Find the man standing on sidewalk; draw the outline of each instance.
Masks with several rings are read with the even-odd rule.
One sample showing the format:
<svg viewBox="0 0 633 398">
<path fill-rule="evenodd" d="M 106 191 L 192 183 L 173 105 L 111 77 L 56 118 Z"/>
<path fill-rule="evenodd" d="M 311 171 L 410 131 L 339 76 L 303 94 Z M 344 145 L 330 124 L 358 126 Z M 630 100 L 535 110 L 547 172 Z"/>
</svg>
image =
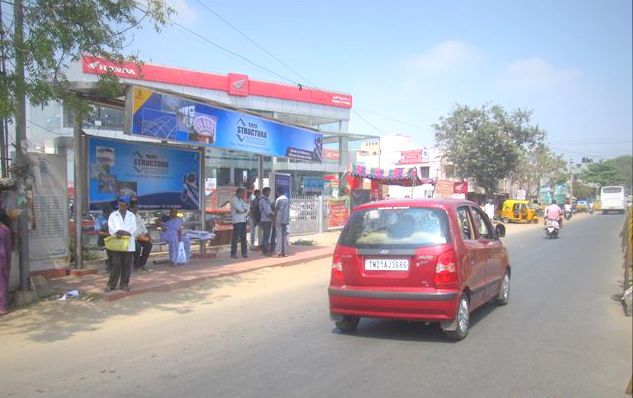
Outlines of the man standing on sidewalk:
<svg viewBox="0 0 633 398">
<path fill-rule="evenodd" d="M 261 244 L 262 252 L 264 255 L 268 255 L 272 254 L 273 249 L 270 244 L 273 210 L 272 212 L 271 204 L 269 198 L 271 190 L 269 187 L 265 187 L 262 192 L 262 196 L 259 201 L 260 219 L 260 226 L 263 232 L 263 236 Z"/>
<path fill-rule="evenodd" d="M 126 251 L 112 251 L 112 260 L 110 276 L 105 292 L 109 292 L 117 288 L 117 283 L 122 291 L 129 291 L 129 282 L 136 245 L 135 246 L 136 224 L 136 218 L 134 214 L 127 209 L 129 201 L 129 197 L 124 196 L 119 199 L 118 204 L 118 210 L 110 215 L 108 222 L 109 232 L 111 236 L 123 237 L 127 236 L 129 241 L 128 246 Z"/>
<path fill-rule="evenodd" d="M 238 188 L 235 195 L 231 201 L 231 214 L 233 229 L 231 244 L 231 258 L 237 259 L 237 244 L 239 238 L 241 245 L 241 251 L 242 257 L 246 258 L 248 257 L 247 250 L 246 227 L 246 220 L 248 208 L 244 200 L 245 192 L 243 188 Z"/>
<path fill-rule="evenodd" d="M 258 235 L 258 243 L 261 247 L 261 235 L 258 230 L 261 229 L 258 227 L 261 220 L 261 213 L 259 207 L 259 201 L 261 197 L 260 192 L 257 188 L 253 193 L 253 197 L 250 202 L 249 216 L 250 224 L 250 249 L 255 251 L 255 239 Z"/>
<path fill-rule="evenodd" d="M 282 191 L 276 201 L 275 206 L 274 218 L 276 233 L 276 243 L 275 254 L 279 257 L 286 257 L 288 254 L 288 227 L 290 219 L 289 206 L 289 200 L 284 191 Z"/>
<path fill-rule="evenodd" d="M 136 249 L 134 257 L 134 269 L 139 269 L 147 271 L 146 265 L 153 246 L 151 239 L 142 217 L 139 213 L 138 205 L 137 201 L 133 201 L 130 207 L 130 211 L 134 213 L 136 217 L 137 228 L 136 235 Z"/>
</svg>

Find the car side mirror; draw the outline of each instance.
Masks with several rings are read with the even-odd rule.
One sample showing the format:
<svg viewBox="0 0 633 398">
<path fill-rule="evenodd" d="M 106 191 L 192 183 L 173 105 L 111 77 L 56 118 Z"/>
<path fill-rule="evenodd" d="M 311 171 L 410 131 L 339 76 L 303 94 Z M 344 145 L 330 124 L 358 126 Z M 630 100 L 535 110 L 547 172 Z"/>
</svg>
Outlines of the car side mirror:
<svg viewBox="0 0 633 398">
<path fill-rule="evenodd" d="M 502 238 L 505 237 L 506 233 L 506 229 L 504 225 L 500 223 L 496 225 L 495 226 L 495 234 L 498 238 Z"/>
</svg>

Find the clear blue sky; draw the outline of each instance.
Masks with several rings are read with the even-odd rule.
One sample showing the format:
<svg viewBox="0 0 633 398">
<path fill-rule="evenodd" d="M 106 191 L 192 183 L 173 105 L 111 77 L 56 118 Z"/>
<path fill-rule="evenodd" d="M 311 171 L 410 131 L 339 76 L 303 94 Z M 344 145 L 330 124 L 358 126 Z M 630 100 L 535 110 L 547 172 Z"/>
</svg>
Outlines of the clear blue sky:
<svg viewBox="0 0 633 398">
<path fill-rule="evenodd" d="M 194 0 L 168 0 L 179 13 L 175 20 L 209 39 L 290 80 L 322 88 L 352 93 L 355 103 L 349 130 L 361 133 L 405 133 L 414 136 L 418 145 L 434 145 L 432 125 L 442 115 L 448 114 L 456 103 L 478 106 L 486 102 L 501 104 L 509 110 L 519 107 L 534 110 L 533 121 L 547 131 L 549 144 L 558 152 L 577 159 L 584 155 L 606 158 L 632 153 L 632 0 L 472 1 L 339 1 L 274 0 L 264 1 L 201 1 L 300 74 L 302 78 L 258 48 Z M 150 28 L 136 33 L 128 48 L 149 62 L 221 73 L 243 72 L 253 79 L 279 81 L 283 79 L 228 55 L 172 25 L 157 36 Z"/>
</svg>

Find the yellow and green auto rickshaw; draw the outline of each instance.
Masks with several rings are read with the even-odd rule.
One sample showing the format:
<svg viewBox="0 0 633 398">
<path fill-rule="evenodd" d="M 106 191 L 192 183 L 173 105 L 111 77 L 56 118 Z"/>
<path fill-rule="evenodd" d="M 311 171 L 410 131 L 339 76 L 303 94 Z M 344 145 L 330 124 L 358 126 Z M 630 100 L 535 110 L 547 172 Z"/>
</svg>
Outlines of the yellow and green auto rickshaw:
<svg viewBox="0 0 633 398">
<path fill-rule="evenodd" d="M 508 199 L 503 202 L 501 213 L 501 218 L 504 223 L 516 222 L 519 223 L 537 223 L 538 219 L 535 208 L 530 207 L 530 202 L 527 200 L 522 200 Z"/>
</svg>

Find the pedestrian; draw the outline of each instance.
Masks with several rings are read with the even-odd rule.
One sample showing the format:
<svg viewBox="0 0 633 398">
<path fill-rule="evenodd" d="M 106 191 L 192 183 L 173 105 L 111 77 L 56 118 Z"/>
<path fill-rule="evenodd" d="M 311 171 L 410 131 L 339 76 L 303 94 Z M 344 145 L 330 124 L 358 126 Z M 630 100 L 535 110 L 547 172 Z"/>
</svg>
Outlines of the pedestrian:
<svg viewBox="0 0 633 398">
<path fill-rule="evenodd" d="M 160 225 L 163 230 L 160 236 L 160 240 L 168 242 L 169 259 L 172 266 L 176 266 L 178 263 L 178 256 L 179 246 L 181 242 L 183 243 L 185 250 L 187 262 L 190 258 L 190 240 L 187 235 L 183 235 L 182 230 L 183 220 L 178 215 L 178 209 L 171 209 L 168 217 L 162 221 Z"/>
<path fill-rule="evenodd" d="M 246 227 L 246 220 L 248 208 L 244 200 L 245 192 L 243 188 L 238 188 L 235 195 L 231 200 L 231 217 L 233 226 L 233 230 L 231 244 L 231 258 L 237 258 L 237 245 L 239 239 L 241 246 L 241 251 L 242 257 L 246 258 L 248 257 L 247 250 Z"/>
<path fill-rule="evenodd" d="M 8 313 L 8 291 L 9 287 L 11 263 L 12 245 L 12 233 L 10 227 L 9 219 L 4 209 L 0 208 L 0 316 L 4 315 Z"/>
<path fill-rule="evenodd" d="M 153 246 L 152 241 L 142 217 L 139 213 L 138 204 L 136 201 L 132 201 L 132 204 L 129 209 L 135 214 L 137 227 L 136 234 L 136 248 L 134 256 L 134 269 L 140 269 L 146 271 L 148 270 L 146 266 L 149 257 Z"/>
<path fill-rule="evenodd" d="M 112 251 L 112 266 L 108 283 L 104 291 L 109 292 L 116 289 L 118 285 L 121 290 L 130 291 L 129 282 L 136 245 L 134 237 L 136 236 L 136 216 L 130 211 L 128 211 L 129 196 L 121 196 L 118 201 L 118 210 L 110 214 L 108 222 L 110 236 L 121 238 L 128 237 L 129 242 L 126 251 Z"/>
<path fill-rule="evenodd" d="M 269 255 L 271 256 L 275 254 L 274 253 L 276 249 L 276 236 L 277 236 L 275 223 L 274 216 L 276 201 L 277 200 L 279 196 L 279 192 L 276 192 L 275 195 L 274 201 L 271 201 L 271 210 L 273 211 L 273 215 L 271 218 L 272 221 L 270 245 L 270 251 Z"/>
<path fill-rule="evenodd" d="M 105 249 L 106 255 L 105 266 L 106 264 L 106 272 L 110 273 L 111 269 L 112 257 L 112 252 L 105 248 L 105 243 L 104 241 L 105 237 L 110 236 L 109 231 L 108 223 L 109 217 L 112 213 L 112 209 L 109 204 L 103 209 L 102 214 L 97 217 L 94 227 L 97 234 L 97 245 Z"/>
<path fill-rule="evenodd" d="M 256 247 L 255 243 L 256 237 L 260 228 L 258 226 L 261 220 L 261 213 L 259 207 L 259 202 L 261 197 L 260 190 L 256 189 L 253 193 L 250 203 L 249 215 L 250 225 L 250 249 L 254 251 Z M 261 245 L 261 238 L 257 240 L 259 245 Z"/>
<path fill-rule="evenodd" d="M 272 211 L 271 203 L 269 198 L 271 190 L 269 187 L 265 187 L 262 192 L 262 195 L 259 201 L 260 219 L 260 227 L 263 231 L 262 236 L 261 248 L 264 255 L 272 255 L 272 249 L 270 241 L 271 234 L 273 210 Z"/>
<path fill-rule="evenodd" d="M 492 199 L 488 199 L 487 203 L 484 206 L 484 211 L 488 216 L 491 221 L 495 220 L 494 219 L 495 213 L 495 206 Z"/>
<path fill-rule="evenodd" d="M 281 190 L 280 194 L 275 203 L 274 221 L 276 232 L 276 243 L 275 254 L 279 257 L 286 257 L 288 254 L 288 227 L 290 220 L 290 215 L 289 200 L 285 193 Z"/>
</svg>

